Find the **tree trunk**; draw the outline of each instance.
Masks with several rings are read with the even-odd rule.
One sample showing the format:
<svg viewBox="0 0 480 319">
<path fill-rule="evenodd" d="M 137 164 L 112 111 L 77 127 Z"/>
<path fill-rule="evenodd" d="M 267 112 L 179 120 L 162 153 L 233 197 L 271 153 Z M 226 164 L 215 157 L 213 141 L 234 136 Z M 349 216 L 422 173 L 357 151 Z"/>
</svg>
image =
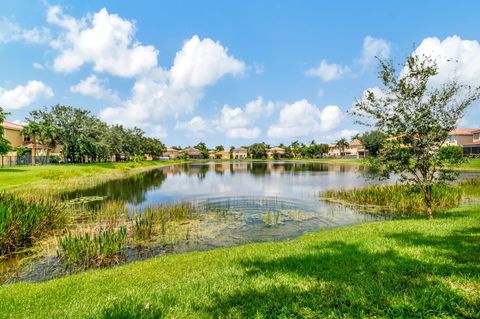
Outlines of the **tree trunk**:
<svg viewBox="0 0 480 319">
<path fill-rule="evenodd" d="M 433 218 L 432 199 L 432 185 L 430 184 L 425 184 L 423 187 L 424 194 L 424 198 L 427 210 L 427 214 L 428 220 L 432 220 Z"/>
<path fill-rule="evenodd" d="M 49 164 L 50 154 L 50 148 L 47 148 L 46 155 L 46 159 L 45 163 L 48 164 Z"/>
</svg>

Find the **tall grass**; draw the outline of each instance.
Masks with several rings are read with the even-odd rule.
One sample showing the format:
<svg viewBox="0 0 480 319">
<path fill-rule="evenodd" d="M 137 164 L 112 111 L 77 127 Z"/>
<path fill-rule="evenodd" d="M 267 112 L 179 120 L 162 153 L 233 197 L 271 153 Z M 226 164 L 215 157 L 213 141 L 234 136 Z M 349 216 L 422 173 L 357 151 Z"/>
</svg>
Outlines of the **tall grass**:
<svg viewBox="0 0 480 319">
<path fill-rule="evenodd" d="M 321 196 L 326 199 L 336 200 L 355 205 L 370 206 L 384 212 L 408 215 L 422 214 L 426 209 L 423 194 L 419 188 L 405 185 L 376 185 L 362 188 L 358 188 L 326 191 Z M 462 197 L 462 187 L 455 185 L 435 185 L 432 190 L 433 206 L 435 210 L 452 208 L 460 205 Z"/>
<path fill-rule="evenodd" d="M 0 255 L 10 254 L 23 248 L 30 247 L 37 240 L 43 237 L 51 231 L 64 225 L 65 221 L 64 207 L 58 202 L 48 199 L 30 197 L 4 192 L 0 192 Z"/>
<path fill-rule="evenodd" d="M 76 236 L 70 233 L 66 236 L 59 239 L 58 242 L 58 249 L 57 254 L 60 259 L 64 260 L 67 265 L 84 265 L 88 266 L 94 264 L 104 264 L 116 259 L 127 246 L 127 231 L 126 227 L 121 227 L 117 229 L 101 229 L 97 232 L 92 234 L 88 233 Z"/>
</svg>

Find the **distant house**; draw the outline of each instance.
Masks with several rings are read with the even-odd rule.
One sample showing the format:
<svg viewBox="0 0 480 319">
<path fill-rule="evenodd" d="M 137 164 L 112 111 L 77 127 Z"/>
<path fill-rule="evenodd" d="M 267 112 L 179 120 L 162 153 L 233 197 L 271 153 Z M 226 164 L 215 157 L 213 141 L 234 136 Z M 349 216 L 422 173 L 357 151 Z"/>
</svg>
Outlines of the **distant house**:
<svg viewBox="0 0 480 319">
<path fill-rule="evenodd" d="M 167 148 L 163 153 L 162 155 L 165 157 L 169 157 L 171 159 L 175 159 L 179 157 L 180 155 L 180 150 L 179 150 L 172 148 Z"/>
<path fill-rule="evenodd" d="M 461 146 L 468 144 L 470 144 L 474 142 L 474 132 L 480 131 L 480 128 L 455 128 L 455 129 L 451 131 L 448 135 L 448 137 L 446 145 Z M 478 138 L 478 133 L 477 136 Z"/>
<path fill-rule="evenodd" d="M 208 152 L 209 156 L 209 159 L 214 159 L 216 158 L 216 154 L 217 152 L 213 150 L 212 150 Z"/>
<path fill-rule="evenodd" d="M 184 149 L 184 150 L 188 155 L 189 159 L 203 159 L 204 157 L 201 152 L 201 151 L 195 148 L 192 147 Z"/>
<path fill-rule="evenodd" d="M 348 147 L 343 148 L 345 149 L 341 149 L 335 144 L 329 144 L 329 149 L 328 156 L 333 157 L 349 157 L 358 158 L 367 156 L 367 151 L 363 145 L 359 140 L 355 139 L 350 142 L 349 143 Z"/>
<path fill-rule="evenodd" d="M 240 148 L 234 148 L 232 151 L 232 158 L 235 159 L 246 159 L 248 156 L 247 149 L 243 147 L 238 147 Z"/>
<path fill-rule="evenodd" d="M 218 151 L 220 152 L 216 152 L 216 154 L 215 158 L 218 159 L 230 159 L 230 152 L 228 151 Z"/>
<path fill-rule="evenodd" d="M 285 149 L 280 147 L 273 147 L 267 150 L 267 157 L 271 159 L 275 157 L 274 156 L 275 153 L 279 155 L 277 156 L 280 158 L 284 158 L 285 156 Z"/>
<path fill-rule="evenodd" d="M 477 130 L 472 131 L 472 141 L 471 143 L 467 143 L 463 145 L 463 151 L 464 155 L 471 155 L 480 156 L 480 129 L 475 129 Z"/>
<path fill-rule="evenodd" d="M 33 150 L 35 147 L 35 154 L 31 154 L 37 156 L 42 156 L 46 155 L 47 147 L 44 145 L 38 143 L 34 143 L 30 138 L 21 134 L 21 132 L 24 126 L 22 125 L 7 121 L 5 121 L 0 124 L 4 129 L 4 138 L 11 143 L 10 144 L 12 151 L 7 154 L 7 156 L 17 156 L 16 149 L 17 147 L 22 146 L 28 149 Z M 51 155 L 60 153 L 60 145 L 54 150 Z"/>
</svg>

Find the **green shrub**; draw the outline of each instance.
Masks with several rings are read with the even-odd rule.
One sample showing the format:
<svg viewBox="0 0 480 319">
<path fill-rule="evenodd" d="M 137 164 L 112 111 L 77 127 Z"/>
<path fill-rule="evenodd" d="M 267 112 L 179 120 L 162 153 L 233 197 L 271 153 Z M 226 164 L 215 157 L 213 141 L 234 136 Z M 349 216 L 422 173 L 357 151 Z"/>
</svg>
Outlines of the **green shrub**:
<svg viewBox="0 0 480 319">
<path fill-rule="evenodd" d="M 64 209 L 60 204 L 50 199 L 29 198 L 11 193 L 0 192 L 0 255 L 8 254 L 31 246 L 35 241 L 44 236 L 50 231 L 64 225 L 65 221 Z"/>
</svg>

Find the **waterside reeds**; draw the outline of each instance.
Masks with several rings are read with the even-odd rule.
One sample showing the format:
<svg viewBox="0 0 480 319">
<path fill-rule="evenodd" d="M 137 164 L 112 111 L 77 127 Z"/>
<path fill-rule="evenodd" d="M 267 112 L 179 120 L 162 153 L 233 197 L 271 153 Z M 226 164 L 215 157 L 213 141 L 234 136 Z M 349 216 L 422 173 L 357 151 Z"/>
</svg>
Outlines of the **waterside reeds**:
<svg viewBox="0 0 480 319">
<path fill-rule="evenodd" d="M 5 192 L 0 192 L 0 255 L 6 255 L 31 246 L 39 239 L 44 237 L 55 229 L 59 229 L 65 225 L 66 219 L 64 207 L 61 203 L 47 198 L 41 198 L 26 196 L 22 196 Z"/>
<path fill-rule="evenodd" d="M 424 213 L 426 209 L 423 194 L 417 186 L 398 185 L 376 185 L 358 188 L 337 190 L 329 190 L 322 193 L 321 198 L 329 200 L 338 201 L 346 204 L 360 206 L 371 212 L 390 213 L 404 215 L 419 215 Z M 434 210 L 443 210 L 459 206 L 464 198 L 480 197 L 480 179 L 472 179 L 462 181 L 456 184 L 446 185 L 434 185 L 432 189 L 433 205 Z"/>
</svg>

